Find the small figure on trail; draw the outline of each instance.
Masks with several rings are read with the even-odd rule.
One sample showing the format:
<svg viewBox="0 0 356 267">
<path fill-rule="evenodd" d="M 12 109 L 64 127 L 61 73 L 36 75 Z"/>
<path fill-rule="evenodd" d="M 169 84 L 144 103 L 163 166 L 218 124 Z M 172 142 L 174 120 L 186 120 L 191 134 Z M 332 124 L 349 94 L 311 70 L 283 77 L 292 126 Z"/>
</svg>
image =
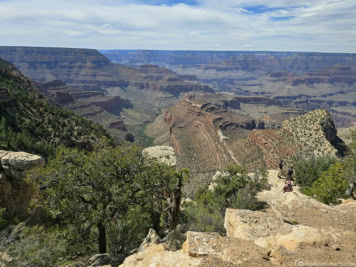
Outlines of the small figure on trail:
<svg viewBox="0 0 356 267">
<path fill-rule="evenodd" d="M 294 191 L 293 190 L 292 184 L 291 180 L 287 180 L 284 187 L 283 188 L 283 193 L 290 192 Z"/>
<path fill-rule="evenodd" d="M 282 178 L 283 164 L 283 160 L 280 160 L 279 167 L 279 169 L 278 178 Z"/>
<path fill-rule="evenodd" d="M 293 166 L 292 166 L 288 169 L 287 178 L 287 179 L 291 181 L 292 180 L 294 179 L 292 179 L 293 173 Z"/>
</svg>

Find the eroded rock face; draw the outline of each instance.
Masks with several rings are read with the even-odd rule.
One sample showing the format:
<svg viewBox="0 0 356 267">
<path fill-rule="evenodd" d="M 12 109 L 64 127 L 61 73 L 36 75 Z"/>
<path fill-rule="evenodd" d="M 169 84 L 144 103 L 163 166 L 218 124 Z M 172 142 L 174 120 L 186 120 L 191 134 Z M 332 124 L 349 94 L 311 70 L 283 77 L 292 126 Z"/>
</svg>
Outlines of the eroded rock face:
<svg viewBox="0 0 356 267">
<path fill-rule="evenodd" d="M 11 152 L 0 150 L 0 171 L 8 177 L 15 180 L 20 180 L 24 179 L 26 175 L 25 171 L 32 168 L 42 166 L 45 164 L 45 160 L 42 157 L 24 152 Z"/>
<path fill-rule="evenodd" d="M 144 242 L 140 247 L 137 253 L 127 257 L 121 267 L 142 266 L 159 266 L 163 267 L 170 266 L 177 266 L 181 267 L 190 266 L 234 266 L 240 264 L 244 266 L 272 266 L 268 259 L 269 250 L 258 246 L 249 241 L 221 236 L 217 233 L 213 233 L 187 232 L 187 237 L 182 247 L 182 250 L 173 251 L 169 250 L 165 244 L 157 242 L 154 231 L 150 230 L 147 238 L 153 239 L 149 242 Z"/>
<path fill-rule="evenodd" d="M 231 264 L 241 264 L 244 266 L 252 261 L 258 261 L 265 266 L 268 266 L 268 262 L 263 262 L 263 258 L 268 258 L 269 250 L 258 246 L 248 241 L 221 236 L 217 233 L 209 233 L 193 232 L 189 231 L 187 234 L 187 238 L 182 249 L 188 255 L 192 257 L 205 257 L 207 256 L 215 258 Z"/>
<path fill-rule="evenodd" d="M 258 200 L 267 202 L 268 206 L 263 212 L 257 211 L 226 209 L 225 226 L 228 236 L 222 236 L 217 233 L 206 233 L 188 231 L 182 249 L 175 252 L 170 251 L 155 234 L 152 229 L 149 234 L 144 249 L 126 259 L 122 266 L 235 266 L 294 266 L 302 260 L 305 264 L 315 262 L 337 262 L 344 263 L 353 262 L 356 256 L 354 249 L 356 234 L 353 227 L 355 219 L 354 210 L 356 205 L 354 201 L 346 202 L 338 207 L 329 207 L 312 199 L 300 193 L 297 186 L 292 193 L 283 193 L 281 190 L 284 184 L 283 180 L 277 178 L 278 170 L 270 170 L 268 177 L 268 181 L 271 186 L 270 190 L 265 190 L 258 195 Z M 319 221 L 315 224 L 310 221 L 317 221 L 320 216 L 325 223 Z M 340 224 L 349 224 L 349 228 L 344 228 Z M 297 213 L 303 210 L 303 214 Z"/>
<path fill-rule="evenodd" d="M 176 164 L 176 158 L 175 153 L 172 147 L 166 146 L 153 146 L 155 147 L 150 147 L 143 150 L 143 154 L 147 155 L 149 157 L 153 158 L 157 158 L 160 162 L 165 163 L 170 166 L 175 166 Z"/>
<path fill-rule="evenodd" d="M 263 212 L 255 211 L 241 210 L 227 209 L 226 212 L 224 225 L 227 231 L 227 236 L 237 238 L 253 241 L 255 244 L 268 249 L 276 249 L 283 247 L 290 251 L 294 251 L 301 247 L 301 246 L 308 245 L 322 246 L 329 243 L 332 238 L 325 232 L 315 228 L 301 225 L 293 225 L 286 222 L 276 215 L 270 215 Z"/>
<path fill-rule="evenodd" d="M 322 109 L 318 109 L 308 113 L 302 116 L 292 118 L 283 122 L 282 128 L 286 130 L 292 134 L 296 142 L 303 144 L 310 149 L 314 151 L 318 155 L 327 154 L 336 155 L 338 152 L 333 145 L 337 140 L 337 133 L 336 128 L 331 116 L 327 111 Z"/>
<path fill-rule="evenodd" d="M 187 267 L 196 266 L 200 266 L 201 260 L 196 258 L 191 257 L 187 255 L 181 251 L 175 251 L 177 252 L 170 251 L 166 251 L 163 244 L 153 244 L 147 248 L 143 251 L 132 255 L 126 258 L 123 264 L 120 265 L 120 267 L 143 267 L 152 266 L 159 267 L 174 266 Z"/>
</svg>

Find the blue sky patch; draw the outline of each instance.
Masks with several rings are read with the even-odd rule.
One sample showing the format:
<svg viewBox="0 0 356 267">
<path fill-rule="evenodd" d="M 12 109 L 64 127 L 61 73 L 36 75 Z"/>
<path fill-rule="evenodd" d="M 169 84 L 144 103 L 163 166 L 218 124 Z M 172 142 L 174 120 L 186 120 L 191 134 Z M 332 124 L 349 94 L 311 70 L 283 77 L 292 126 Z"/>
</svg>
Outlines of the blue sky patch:
<svg viewBox="0 0 356 267">
<path fill-rule="evenodd" d="M 286 10 L 291 8 L 289 7 L 270 7 L 262 5 L 257 5 L 259 6 L 254 6 L 244 7 L 244 9 L 252 13 L 256 14 L 260 14 L 270 12 L 282 10 Z"/>
<path fill-rule="evenodd" d="M 287 21 L 292 19 L 296 17 L 294 16 L 286 16 L 282 17 L 271 17 L 269 18 L 273 21 Z"/>
</svg>

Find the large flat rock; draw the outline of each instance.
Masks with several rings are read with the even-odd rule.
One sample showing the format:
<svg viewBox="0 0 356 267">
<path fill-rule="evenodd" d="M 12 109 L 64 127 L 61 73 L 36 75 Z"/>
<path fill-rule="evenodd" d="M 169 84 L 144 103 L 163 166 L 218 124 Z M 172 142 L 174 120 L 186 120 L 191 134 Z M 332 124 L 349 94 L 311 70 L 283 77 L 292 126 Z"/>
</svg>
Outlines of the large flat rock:
<svg viewBox="0 0 356 267">
<path fill-rule="evenodd" d="M 0 157 L 1 165 L 4 166 L 9 166 L 15 169 L 20 170 L 26 170 L 37 166 L 41 166 L 45 163 L 44 159 L 40 156 L 31 154 L 24 152 L 9 152 L 1 150 L 0 153 Z"/>
<path fill-rule="evenodd" d="M 283 247 L 290 251 L 294 251 L 303 246 L 307 245 L 322 246 L 334 241 L 328 233 L 322 230 L 308 226 L 298 225 L 293 225 L 285 221 L 277 215 L 272 215 L 264 212 L 244 210 L 227 209 L 225 217 L 225 227 L 227 231 L 227 236 L 252 241 L 259 246 L 270 249 L 276 249 Z"/>
<path fill-rule="evenodd" d="M 143 153 L 149 157 L 153 158 L 157 158 L 160 162 L 164 163 L 170 166 L 175 166 L 176 164 L 176 158 L 175 153 L 172 147 L 168 146 L 153 146 L 155 147 L 150 147 L 143 150 Z"/>
<path fill-rule="evenodd" d="M 12 152 L 0 150 L 0 170 L 2 169 L 5 174 L 10 178 L 20 180 L 26 177 L 25 171 L 32 168 L 37 167 L 44 166 L 45 160 L 40 156 L 31 154 L 24 152 Z"/>
</svg>

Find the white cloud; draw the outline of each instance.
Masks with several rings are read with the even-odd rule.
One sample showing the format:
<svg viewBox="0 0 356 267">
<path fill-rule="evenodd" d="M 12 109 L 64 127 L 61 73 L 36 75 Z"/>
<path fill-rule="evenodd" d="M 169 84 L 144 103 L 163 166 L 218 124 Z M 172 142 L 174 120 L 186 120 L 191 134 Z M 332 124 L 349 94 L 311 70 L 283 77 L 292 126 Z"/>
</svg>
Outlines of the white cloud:
<svg viewBox="0 0 356 267">
<path fill-rule="evenodd" d="M 87 47 L 101 49 L 151 49 L 244 50 L 259 50 L 356 52 L 356 2 L 352 0 L 297 0 L 292 3 L 288 0 L 198 0 L 198 5 L 190 6 L 185 4 L 167 5 L 149 5 L 127 0 L 80 0 L 74 1 L 64 0 L 60 1 L 48 0 L 13 0 L 9 1 L 0 1 L 0 45 L 60 46 L 73 47 Z M 252 6 L 266 6 L 264 12 L 254 12 L 246 9 Z"/>
</svg>

